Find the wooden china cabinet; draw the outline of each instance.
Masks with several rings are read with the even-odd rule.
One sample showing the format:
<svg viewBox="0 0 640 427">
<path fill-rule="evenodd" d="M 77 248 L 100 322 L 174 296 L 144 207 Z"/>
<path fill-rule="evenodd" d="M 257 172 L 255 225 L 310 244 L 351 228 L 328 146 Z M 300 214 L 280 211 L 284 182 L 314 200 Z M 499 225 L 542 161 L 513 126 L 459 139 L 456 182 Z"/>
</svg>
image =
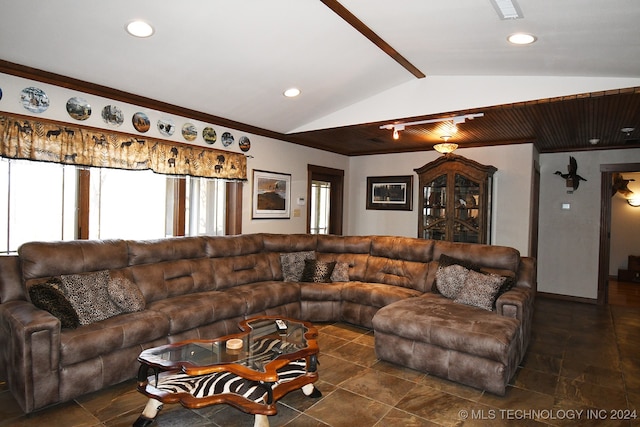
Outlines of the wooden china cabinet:
<svg viewBox="0 0 640 427">
<path fill-rule="evenodd" d="M 487 166 L 461 156 L 449 153 L 415 170 L 419 178 L 419 213 L 418 234 L 419 238 L 471 243 L 490 243 L 491 196 L 492 192 L 492 178 L 497 169 L 492 166 Z"/>
</svg>

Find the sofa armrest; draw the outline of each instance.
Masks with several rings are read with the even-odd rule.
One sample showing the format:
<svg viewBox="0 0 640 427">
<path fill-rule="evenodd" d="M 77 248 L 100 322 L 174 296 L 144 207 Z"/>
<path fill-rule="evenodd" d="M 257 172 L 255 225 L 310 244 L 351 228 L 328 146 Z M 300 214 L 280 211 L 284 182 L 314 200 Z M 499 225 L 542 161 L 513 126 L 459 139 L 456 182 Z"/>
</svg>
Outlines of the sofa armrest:
<svg viewBox="0 0 640 427">
<path fill-rule="evenodd" d="M 502 294 L 496 301 L 496 310 L 498 314 L 508 317 L 512 317 L 521 321 L 529 316 L 530 312 L 533 308 L 533 301 L 534 295 L 533 291 L 529 288 L 521 286 L 517 286 Z"/>
<path fill-rule="evenodd" d="M 3 357 L 7 365 L 7 382 L 12 393 L 24 411 L 28 413 L 59 400 L 59 371 L 60 337 L 61 325 L 58 319 L 46 311 L 38 309 L 28 301 L 15 300 L 0 305 L 0 345 L 3 349 Z"/>
</svg>

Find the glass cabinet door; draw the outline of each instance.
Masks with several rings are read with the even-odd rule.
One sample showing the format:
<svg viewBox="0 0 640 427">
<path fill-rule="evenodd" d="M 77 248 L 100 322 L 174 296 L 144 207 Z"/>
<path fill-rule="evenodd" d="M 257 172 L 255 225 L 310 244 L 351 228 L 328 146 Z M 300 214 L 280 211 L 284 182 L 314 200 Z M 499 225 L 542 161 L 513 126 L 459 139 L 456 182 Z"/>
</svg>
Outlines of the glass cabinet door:
<svg viewBox="0 0 640 427">
<path fill-rule="evenodd" d="M 441 175 L 436 178 L 422 187 L 423 194 L 422 219 L 423 217 L 422 230 L 422 238 L 438 240 L 446 240 L 447 214 L 447 175 Z"/>
<path fill-rule="evenodd" d="M 450 153 L 414 170 L 419 176 L 419 189 L 418 238 L 469 243 L 490 243 L 491 229 L 491 209 L 492 177 L 497 170 L 494 166 L 484 165 L 456 154 Z"/>
<path fill-rule="evenodd" d="M 455 213 L 454 218 L 453 235 L 453 241 L 471 243 L 480 243 L 479 215 L 480 183 L 472 180 L 463 175 L 455 173 L 454 199 Z"/>
</svg>

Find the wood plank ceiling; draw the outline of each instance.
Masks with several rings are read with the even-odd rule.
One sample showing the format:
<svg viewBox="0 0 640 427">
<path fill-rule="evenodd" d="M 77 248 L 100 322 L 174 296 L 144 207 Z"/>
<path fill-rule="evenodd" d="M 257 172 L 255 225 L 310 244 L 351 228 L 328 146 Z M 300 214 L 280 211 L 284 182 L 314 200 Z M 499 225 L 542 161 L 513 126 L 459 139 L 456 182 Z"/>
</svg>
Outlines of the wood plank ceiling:
<svg viewBox="0 0 640 427">
<path fill-rule="evenodd" d="M 438 123 L 410 126 L 400 133 L 398 141 L 393 139 L 391 130 L 380 129 L 381 125 L 425 120 L 477 113 L 484 113 L 483 117 L 470 120 L 457 126 L 458 130 L 449 141 L 459 144 L 459 148 L 523 143 L 533 143 L 541 153 L 640 147 L 640 87 L 606 92 L 593 93 L 462 111 L 455 111 L 435 116 L 414 117 L 392 122 L 374 123 L 300 133 L 287 136 L 299 143 L 351 156 L 358 155 L 429 150 L 436 144 L 443 142 L 443 123 Z M 628 132 L 622 132 L 623 128 L 634 128 Z M 592 144 L 592 139 L 597 139 L 598 143 Z"/>
</svg>

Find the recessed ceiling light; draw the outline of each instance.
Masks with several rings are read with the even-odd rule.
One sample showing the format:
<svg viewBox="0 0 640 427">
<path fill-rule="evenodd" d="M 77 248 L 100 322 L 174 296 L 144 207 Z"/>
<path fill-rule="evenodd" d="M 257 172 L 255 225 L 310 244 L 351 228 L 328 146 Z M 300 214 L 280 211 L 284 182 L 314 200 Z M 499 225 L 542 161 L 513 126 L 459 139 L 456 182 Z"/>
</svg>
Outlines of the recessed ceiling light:
<svg viewBox="0 0 640 427">
<path fill-rule="evenodd" d="M 133 36 L 143 38 L 150 37 L 154 32 L 154 28 L 148 23 L 144 21 L 140 20 L 136 20 L 127 24 L 125 28 L 128 33 Z"/>
<path fill-rule="evenodd" d="M 291 98 L 293 97 L 297 97 L 302 92 L 297 88 L 290 88 L 286 90 L 283 92 L 284 96 Z"/>
<path fill-rule="evenodd" d="M 510 42 L 510 43 L 518 45 L 526 45 L 534 43 L 537 39 L 536 37 L 530 34 L 524 33 L 515 33 L 511 35 L 506 39 Z"/>
</svg>

